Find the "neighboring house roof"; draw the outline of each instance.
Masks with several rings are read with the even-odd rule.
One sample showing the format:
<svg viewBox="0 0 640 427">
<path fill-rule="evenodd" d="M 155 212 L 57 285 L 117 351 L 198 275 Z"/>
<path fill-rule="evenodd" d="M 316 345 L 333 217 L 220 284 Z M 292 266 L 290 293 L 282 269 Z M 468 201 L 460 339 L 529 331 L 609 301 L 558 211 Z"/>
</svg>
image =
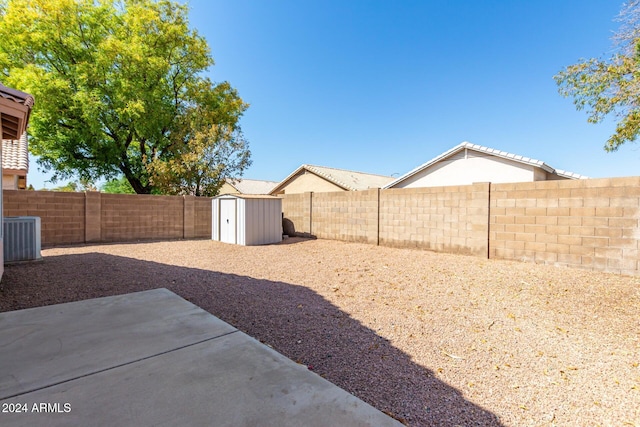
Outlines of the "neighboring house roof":
<svg viewBox="0 0 640 427">
<path fill-rule="evenodd" d="M 2 132 L 0 136 L 3 139 L 19 139 L 26 129 L 29 118 L 30 112 L 34 104 L 34 97 L 26 93 L 5 86 L 0 83 L 0 103 L 2 107 L 1 117 L 2 125 Z"/>
<path fill-rule="evenodd" d="M 246 179 L 241 179 L 235 180 L 227 179 L 226 182 L 237 190 L 237 191 L 242 194 L 267 195 L 278 183 L 273 181 L 256 180 Z"/>
<path fill-rule="evenodd" d="M 570 179 L 586 179 L 588 177 L 575 173 L 553 168 L 542 161 L 519 155 L 467 142 L 462 143 L 445 152 L 401 176 L 392 182 L 388 183 L 384 188 L 391 188 L 400 183 L 425 170 L 433 165 L 466 149 L 472 150 L 481 153 L 489 154 L 501 158 L 540 168 L 549 173 L 554 173 L 562 177 Z"/>
<path fill-rule="evenodd" d="M 223 195 L 219 195 L 213 198 L 216 198 L 214 199 L 225 198 L 230 198 L 251 199 L 281 199 L 278 197 L 269 195 L 261 194 L 225 194 Z"/>
<path fill-rule="evenodd" d="M 280 190 L 287 185 L 289 181 L 303 171 L 307 171 L 317 175 L 345 190 L 352 191 L 365 190 L 371 188 L 379 188 L 383 186 L 393 179 L 392 177 L 353 171 L 326 167 L 303 164 L 272 189 L 270 193 L 272 194 Z"/>
<path fill-rule="evenodd" d="M 20 171 L 28 172 L 29 163 L 28 152 L 27 133 L 25 132 L 18 140 L 2 139 L 2 169 L 5 171 L 9 170 Z"/>
</svg>

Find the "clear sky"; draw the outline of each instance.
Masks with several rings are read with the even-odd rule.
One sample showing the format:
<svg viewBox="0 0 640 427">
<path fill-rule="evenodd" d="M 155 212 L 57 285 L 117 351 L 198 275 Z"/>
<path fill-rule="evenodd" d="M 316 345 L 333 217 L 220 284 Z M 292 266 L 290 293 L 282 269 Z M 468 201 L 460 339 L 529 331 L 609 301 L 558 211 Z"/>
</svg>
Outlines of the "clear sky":
<svg viewBox="0 0 640 427">
<path fill-rule="evenodd" d="M 595 177 L 640 175 L 640 144 L 627 144 L 615 153 L 606 153 L 602 147 L 615 128 L 613 120 L 597 125 L 587 123 L 587 113 L 576 111 L 571 100 L 560 97 L 553 76 L 564 67 L 587 57 L 609 57 L 613 50 L 611 39 L 622 0 L 223 0 L 189 0 L 191 26 L 209 41 L 216 64 L 208 73 L 213 81 L 229 81 L 250 106 L 241 122 L 252 152 L 253 165 L 245 172 L 245 178 L 281 181 L 303 163 L 395 176 L 401 175 L 460 143 L 467 141 L 544 161 L 552 167 Z M 38 188 L 51 187 L 32 161 L 28 182 Z"/>
</svg>

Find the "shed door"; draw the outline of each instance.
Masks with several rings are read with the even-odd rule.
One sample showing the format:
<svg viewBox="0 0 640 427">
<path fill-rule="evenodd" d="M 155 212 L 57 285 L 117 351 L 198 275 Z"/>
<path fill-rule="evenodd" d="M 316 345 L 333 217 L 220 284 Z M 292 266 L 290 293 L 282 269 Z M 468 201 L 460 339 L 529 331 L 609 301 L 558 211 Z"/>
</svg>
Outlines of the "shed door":
<svg viewBox="0 0 640 427">
<path fill-rule="evenodd" d="M 236 199 L 220 199 L 220 241 L 222 242 L 236 244 Z"/>
</svg>

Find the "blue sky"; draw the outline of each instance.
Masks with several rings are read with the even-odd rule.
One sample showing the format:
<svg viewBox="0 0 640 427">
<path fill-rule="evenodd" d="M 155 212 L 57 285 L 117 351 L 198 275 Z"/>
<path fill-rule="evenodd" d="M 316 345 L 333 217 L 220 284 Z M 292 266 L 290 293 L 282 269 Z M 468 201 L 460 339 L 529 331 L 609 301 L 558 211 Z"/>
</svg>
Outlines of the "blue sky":
<svg viewBox="0 0 640 427">
<path fill-rule="evenodd" d="M 245 172 L 245 178 L 279 181 L 304 163 L 396 176 L 403 174 L 460 143 L 467 141 L 544 161 L 553 167 L 594 177 L 639 175 L 640 144 L 628 144 L 615 153 L 606 153 L 602 147 L 615 128 L 612 120 L 596 125 L 587 123 L 587 113 L 576 111 L 571 100 L 560 97 L 553 76 L 564 67 L 587 57 L 609 57 L 613 51 L 611 39 L 622 1 L 600 0 L 432 0 L 294 0 L 189 0 L 191 25 L 209 41 L 216 64 L 208 73 L 214 82 L 228 80 L 251 105 L 241 122 L 252 152 L 253 165 Z M 33 162 L 28 181 L 38 188 L 51 187 Z"/>
</svg>

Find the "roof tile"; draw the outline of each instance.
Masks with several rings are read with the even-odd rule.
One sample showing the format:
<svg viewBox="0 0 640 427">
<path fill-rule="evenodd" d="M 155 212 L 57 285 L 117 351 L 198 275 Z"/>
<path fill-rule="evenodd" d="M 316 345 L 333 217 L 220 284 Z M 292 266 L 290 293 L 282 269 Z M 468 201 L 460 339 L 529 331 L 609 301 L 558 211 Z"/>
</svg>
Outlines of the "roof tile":
<svg viewBox="0 0 640 427">
<path fill-rule="evenodd" d="M 279 183 L 277 182 L 260 180 L 240 179 L 235 180 L 229 179 L 227 183 L 243 194 L 266 195 Z"/>
<path fill-rule="evenodd" d="M 6 169 L 23 170 L 28 173 L 29 164 L 27 135 L 25 131 L 19 140 L 10 140 L 2 139 L 2 168 Z"/>
</svg>

